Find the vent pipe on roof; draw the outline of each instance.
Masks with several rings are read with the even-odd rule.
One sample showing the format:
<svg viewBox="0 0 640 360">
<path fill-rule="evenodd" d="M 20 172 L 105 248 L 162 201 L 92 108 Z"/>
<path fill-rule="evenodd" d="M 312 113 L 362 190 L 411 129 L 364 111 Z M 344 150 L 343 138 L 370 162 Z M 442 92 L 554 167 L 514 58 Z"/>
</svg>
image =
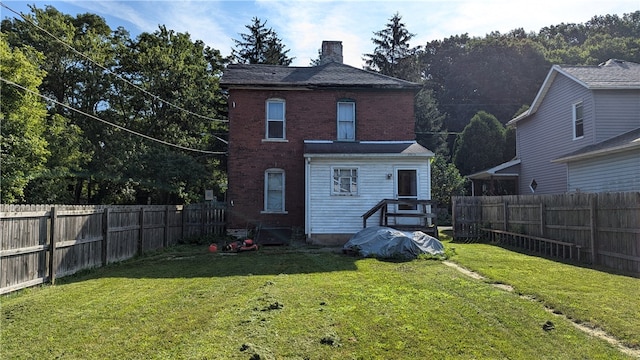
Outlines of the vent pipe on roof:
<svg viewBox="0 0 640 360">
<path fill-rule="evenodd" d="M 320 58 L 320 65 L 323 65 L 327 63 L 332 62 L 343 63 L 342 42 L 340 41 L 323 41 L 322 46 Z"/>
</svg>

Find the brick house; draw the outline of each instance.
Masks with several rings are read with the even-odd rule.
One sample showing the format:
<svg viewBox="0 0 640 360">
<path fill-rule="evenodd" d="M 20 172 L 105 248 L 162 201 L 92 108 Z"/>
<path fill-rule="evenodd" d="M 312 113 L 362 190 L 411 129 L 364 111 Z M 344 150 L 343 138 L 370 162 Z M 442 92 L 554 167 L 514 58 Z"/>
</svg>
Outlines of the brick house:
<svg viewBox="0 0 640 360">
<path fill-rule="evenodd" d="M 321 65 L 311 67 L 293 67 L 241 64 L 229 65 L 220 82 L 228 92 L 229 115 L 228 200 L 229 207 L 228 228 L 237 233 L 255 224 L 264 229 L 303 229 L 308 241 L 316 243 L 342 243 L 362 228 L 362 215 L 382 199 L 406 196 L 430 200 L 430 159 L 434 154 L 414 141 L 414 97 L 420 86 L 414 83 L 355 68 L 342 63 L 342 43 L 326 40 L 322 45 Z"/>
</svg>

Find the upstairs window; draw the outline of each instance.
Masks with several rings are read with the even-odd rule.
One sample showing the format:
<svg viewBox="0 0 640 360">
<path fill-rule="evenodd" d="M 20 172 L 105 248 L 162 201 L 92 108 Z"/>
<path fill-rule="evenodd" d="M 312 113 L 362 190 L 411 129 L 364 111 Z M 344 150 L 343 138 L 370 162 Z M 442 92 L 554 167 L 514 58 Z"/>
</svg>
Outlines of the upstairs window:
<svg viewBox="0 0 640 360">
<path fill-rule="evenodd" d="M 280 169 L 269 169 L 265 171 L 264 212 L 273 213 L 282 213 L 286 211 L 284 205 L 285 203 L 285 181 L 284 170 Z"/>
<path fill-rule="evenodd" d="M 358 187 L 357 168 L 332 168 L 333 178 L 332 195 L 357 195 L 358 191 Z"/>
<path fill-rule="evenodd" d="M 584 134 L 584 119 L 583 104 L 584 103 L 580 102 L 573 105 L 573 109 L 574 139 L 582 138 Z"/>
<path fill-rule="evenodd" d="M 273 139 L 278 140 L 285 139 L 285 101 L 280 99 L 271 99 L 267 100 L 266 107 L 266 139 Z"/>
<path fill-rule="evenodd" d="M 337 135 L 338 133 L 337 141 L 355 141 L 355 102 L 351 101 L 340 101 L 337 105 Z"/>
</svg>

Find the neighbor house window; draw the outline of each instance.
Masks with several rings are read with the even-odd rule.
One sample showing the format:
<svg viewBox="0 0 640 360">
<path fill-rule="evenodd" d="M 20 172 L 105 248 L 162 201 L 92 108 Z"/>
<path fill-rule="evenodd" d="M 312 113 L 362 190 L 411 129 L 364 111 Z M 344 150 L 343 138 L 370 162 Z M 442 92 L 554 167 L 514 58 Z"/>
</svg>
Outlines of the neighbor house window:
<svg viewBox="0 0 640 360">
<path fill-rule="evenodd" d="M 285 139 L 285 101 L 280 99 L 271 99 L 267 100 L 266 107 L 266 139 Z"/>
<path fill-rule="evenodd" d="M 337 105 L 337 131 L 338 135 L 337 140 L 340 141 L 355 141 L 355 102 L 351 101 L 340 101 Z"/>
<path fill-rule="evenodd" d="M 265 212 L 285 212 L 285 177 L 284 170 L 280 169 L 269 169 L 265 171 L 264 209 Z"/>
<path fill-rule="evenodd" d="M 333 168 L 332 171 L 333 176 L 332 193 L 334 195 L 357 195 L 358 191 L 358 176 L 357 178 L 358 168 Z"/>
<path fill-rule="evenodd" d="M 573 113 L 574 135 L 575 139 L 583 137 L 584 133 L 584 117 L 583 104 L 584 103 L 580 102 L 573 105 Z"/>
</svg>

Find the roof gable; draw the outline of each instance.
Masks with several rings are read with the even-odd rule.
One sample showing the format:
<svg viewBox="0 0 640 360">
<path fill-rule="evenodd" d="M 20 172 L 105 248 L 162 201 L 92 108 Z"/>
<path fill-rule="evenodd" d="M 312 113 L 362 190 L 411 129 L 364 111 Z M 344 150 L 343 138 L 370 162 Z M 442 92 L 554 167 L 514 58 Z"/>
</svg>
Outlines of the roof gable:
<svg viewBox="0 0 640 360">
<path fill-rule="evenodd" d="M 291 87 L 310 88 L 355 87 L 393 89 L 417 89 L 422 85 L 411 82 L 356 68 L 336 62 L 331 62 L 326 64 L 312 67 L 293 67 L 258 64 L 233 64 L 228 66 L 223 75 L 220 82 L 223 87 Z"/>
<path fill-rule="evenodd" d="M 529 109 L 523 113 L 509 121 L 506 125 L 512 125 L 528 117 L 536 112 L 557 76 L 562 75 L 590 90 L 617 90 L 640 89 L 640 64 L 621 60 L 611 59 L 606 62 L 595 66 L 554 65 L 549 72 Z"/>
</svg>

